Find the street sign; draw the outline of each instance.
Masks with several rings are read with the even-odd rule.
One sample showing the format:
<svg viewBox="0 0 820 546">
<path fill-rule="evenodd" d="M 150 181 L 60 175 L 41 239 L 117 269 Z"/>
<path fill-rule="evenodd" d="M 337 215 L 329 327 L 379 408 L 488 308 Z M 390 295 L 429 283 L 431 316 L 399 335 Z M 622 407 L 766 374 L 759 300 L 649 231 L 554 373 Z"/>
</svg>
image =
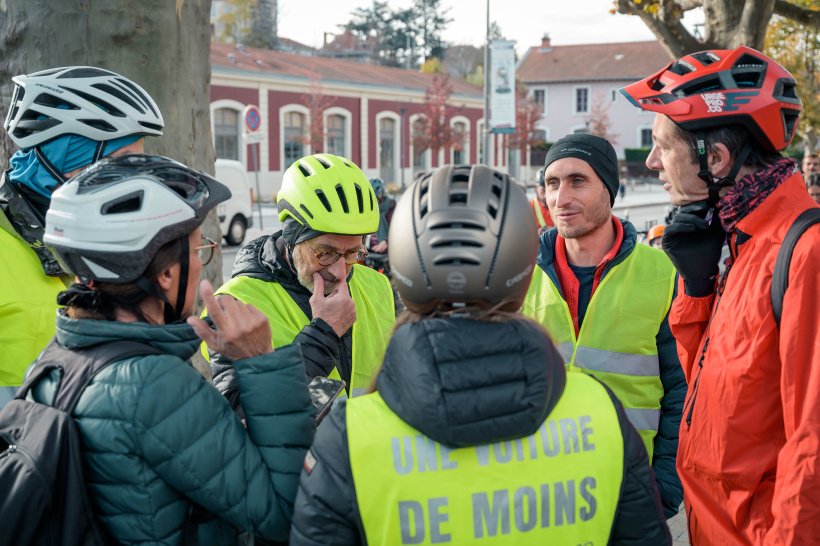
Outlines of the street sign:
<svg viewBox="0 0 820 546">
<path fill-rule="evenodd" d="M 247 105 L 243 111 L 243 120 L 246 134 L 253 134 L 259 132 L 262 124 L 262 118 L 259 109 L 254 105 Z"/>
</svg>

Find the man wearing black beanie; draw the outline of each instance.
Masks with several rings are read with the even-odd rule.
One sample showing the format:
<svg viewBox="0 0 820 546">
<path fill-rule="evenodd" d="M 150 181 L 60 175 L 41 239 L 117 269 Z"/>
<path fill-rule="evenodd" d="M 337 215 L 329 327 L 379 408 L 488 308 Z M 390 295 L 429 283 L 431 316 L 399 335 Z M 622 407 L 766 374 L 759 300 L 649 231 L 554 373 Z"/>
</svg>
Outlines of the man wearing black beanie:
<svg viewBox="0 0 820 546">
<path fill-rule="evenodd" d="M 662 251 L 637 243 L 637 234 L 633 225 L 612 215 L 612 206 L 619 188 L 618 162 L 615 150 L 606 139 L 588 134 L 571 134 L 557 141 L 547 153 L 544 175 L 547 205 L 555 226 L 541 236 L 538 265 L 521 311 L 542 324 L 550 333 L 563 356 L 569 371 L 590 374 L 605 383 L 621 400 L 628 418 L 640 435 L 654 470 L 662 504 L 667 517 L 675 515 L 683 498 L 682 488 L 676 469 L 678 434 L 686 388 L 685 378 L 678 359 L 675 340 L 668 325 L 668 313 L 675 294 L 675 269 Z"/>
</svg>

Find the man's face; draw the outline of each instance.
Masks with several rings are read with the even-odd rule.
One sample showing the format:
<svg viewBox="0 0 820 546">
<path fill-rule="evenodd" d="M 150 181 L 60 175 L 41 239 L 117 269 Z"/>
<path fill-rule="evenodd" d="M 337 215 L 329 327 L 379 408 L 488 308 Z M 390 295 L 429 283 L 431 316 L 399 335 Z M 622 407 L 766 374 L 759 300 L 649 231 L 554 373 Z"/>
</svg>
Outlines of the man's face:
<svg viewBox="0 0 820 546">
<path fill-rule="evenodd" d="M 339 235 L 325 234 L 295 245 L 293 252 L 293 261 L 300 284 L 313 293 L 314 289 L 313 274 L 318 272 L 324 281 L 324 295 L 326 296 L 336 290 L 339 281 L 348 275 L 353 266 L 346 264 L 344 258 L 340 258 L 328 267 L 320 265 L 316 257 L 316 253 L 327 252 L 333 252 L 343 254 L 351 250 L 364 249 L 362 236 L 354 235 Z"/>
<path fill-rule="evenodd" d="M 814 156 L 808 156 L 804 158 L 802 164 L 802 170 L 804 174 L 812 173 L 816 172 L 820 172 L 820 157 Z"/>
<path fill-rule="evenodd" d="M 547 207 L 546 198 L 546 187 L 538 185 L 536 187 L 536 195 L 537 199 L 541 204 L 543 206 Z"/>
<path fill-rule="evenodd" d="M 708 199 L 708 190 L 705 182 L 698 177 L 699 165 L 691 161 L 689 144 L 671 131 L 673 123 L 666 115 L 656 114 L 652 130 L 654 145 L 646 161 L 647 167 L 659 172 L 659 179 L 664 182 L 664 190 L 668 192 L 672 205 L 679 206 L 694 202 Z"/>
<path fill-rule="evenodd" d="M 813 185 L 808 188 L 808 192 L 811 197 L 819 204 L 820 204 L 820 185 Z"/>
<path fill-rule="evenodd" d="M 116 157 L 127 154 L 140 153 L 144 153 L 144 139 L 140 138 L 139 140 L 116 150 L 104 157 Z M 79 167 L 67 173 L 62 173 L 66 178 L 70 179 L 72 178 L 89 167 L 91 165 L 84 165 L 86 166 Z"/>
<path fill-rule="evenodd" d="M 592 167 L 583 160 L 575 158 L 564 158 L 552 162 L 547 168 L 545 174 L 546 187 L 545 192 L 550 215 L 560 235 L 566 239 L 580 238 L 592 234 L 611 218 L 611 206 L 609 193 L 602 181 Z"/>
</svg>

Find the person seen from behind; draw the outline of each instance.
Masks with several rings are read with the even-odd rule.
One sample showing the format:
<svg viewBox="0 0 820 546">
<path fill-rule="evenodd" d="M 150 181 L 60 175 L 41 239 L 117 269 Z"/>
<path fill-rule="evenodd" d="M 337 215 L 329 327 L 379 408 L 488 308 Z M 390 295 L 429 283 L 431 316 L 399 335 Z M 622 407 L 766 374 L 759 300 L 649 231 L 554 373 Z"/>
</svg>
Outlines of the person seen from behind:
<svg viewBox="0 0 820 546">
<path fill-rule="evenodd" d="M 262 311 L 270 320 L 273 346 L 277 347 L 295 342 L 300 344 L 305 358 L 305 370 L 308 377 L 329 377 L 345 381 L 348 395 L 357 395 L 369 386 L 378 368 L 394 323 L 397 302 L 388 278 L 372 269 L 357 264 L 367 255 L 365 240 L 378 230 L 380 218 L 378 202 L 368 180 L 356 165 L 344 158 L 328 154 L 316 154 L 296 161 L 285 173 L 277 204 L 283 230 L 254 239 L 238 252 L 230 279 L 217 290 L 218 299 L 235 298 Z M 209 357 L 213 381 L 241 418 L 242 408 L 236 375 L 230 358 L 204 346 L 202 352 Z"/>
<path fill-rule="evenodd" d="M 652 150 L 646 164 L 658 172 L 672 204 L 681 208 L 663 235 L 662 245 L 680 274 L 679 293 L 669 317 L 688 384 L 678 452 L 678 469 L 684 488 L 691 544 L 803 545 L 816 543 L 820 534 L 820 363 L 820 318 L 815 305 L 820 299 L 820 225 L 811 226 L 796 243 L 791 260 L 781 322 L 775 320 L 771 295 L 773 269 L 785 235 L 798 216 L 816 205 L 808 195 L 795 161 L 780 155 L 793 138 L 802 106 L 793 77 L 774 60 L 748 47 L 701 52 L 686 56 L 621 91 L 635 106 L 655 113 Z M 728 236 L 731 257 L 724 274 L 718 277 L 721 249 Z"/>
<path fill-rule="evenodd" d="M 480 543 L 482 539 L 513 544 L 672 544 L 643 443 L 612 391 L 589 375 L 566 373 L 561 357 L 544 328 L 518 312 L 530 281 L 538 248 L 536 226 L 524 191 L 509 176 L 482 165 L 440 167 L 413 184 L 399 201 L 390 231 L 390 258 L 401 297 L 408 308 L 397 322 L 372 394 L 348 400 L 335 408 L 320 428 L 306 458 L 295 506 L 290 545 L 365 544 Z"/>
<path fill-rule="evenodd" d="M 91 164 L 103 157 L 142 152 L 144 136 L 162 136 L 163 118 L 155 102 L 138 84 L 111 71 L 92 67 L 75 66 L 58 68 L 15 77 L 12 99 L 3 127 L 13 142 L 21 148 L 10 159 L 10 168 L 0 176 L 0 242 L 4 259 L 0 261 L 0 290 L 3 294 L 0 306 L 0 409 L 13 397 L 27 368 L 54 335 L 54 315 L 57 308 L 56 296 L 73 282 L 73 277 L 63 270 L 43 241 L 45 217 L 53 191 Z"/>
<path fill-rule="evenodd" d="M 670 260 L 662 252 L 637 242 L 637 231 L 629 221 L 616 218 L 612 212 L 619 181 L 617 156 L 613 147 L 605 138 L 587 134 L 570 134 L 558 140 L 548 151 L 545 168 L 546 196 L 555 227 L 541 237 L 538 261 L 522 312 L 542 324 L 552 336 L 569 372 L 590 374 L 606 384 L 619 398 L 630 421 L 641 435 L 652 465 L 666 516 L 671 517 L 677 513 L 684 496 L 675 467 L 679 427 L 686 385 L 668 322 L 668 313 L 675 294 L 675 271 Z"/>
<path fill-rule="evenodd" d="M 272 540 L 287 538 L 301 460 L 314 435 L 312 408 L 306 385 L 299 346 L 272 348 L 267 318 L 253 306 L 230 300 L 216 303 L 209 281 L 202 281 L 201 293 L 205 303 L 221 310 L 212 317 L 216 330 L 193 315 L 199 276 L 218 244 L 202 238 L 200 225 L 209 211 L 231 196 L 229 190 L 207 175 L 164 157 L 134 154 L 104 160 L 54 191 L 47 214 L 44 240 L 64 270 L 77 276 L 78 282 L 59 295 L 55 345 L 81 354 L 103 344 L 136 341 L 161 353 L 117 360 L 94 375 L 72 413 L 79 430 L 87 485 L 95 514 L 118 543 L 179 544 L 197 537 L 184 534 L 196 505 L 204 511 L 197 534 L 215 544 L 235 544 L 241 529 Z M 232 358 L 244 396 L 247 428 L 237 419 L 226 400 L 188 363 L 202 340 Z M 51 406 L 60 377 L 56 369 L 31 391 L 35 401 Z M 51 344 L 41 358 L 48 361 Z"/>
</svg>

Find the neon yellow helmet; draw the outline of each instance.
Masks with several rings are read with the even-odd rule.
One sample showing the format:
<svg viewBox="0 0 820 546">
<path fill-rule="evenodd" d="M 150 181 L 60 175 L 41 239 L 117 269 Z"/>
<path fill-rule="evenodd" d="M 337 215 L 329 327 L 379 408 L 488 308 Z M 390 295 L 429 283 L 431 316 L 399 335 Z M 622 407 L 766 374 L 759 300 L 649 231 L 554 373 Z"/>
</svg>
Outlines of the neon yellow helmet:
<svg viewBox="0 0 820 546">
<path fill-rule="evenodd" d="M 304 231 L 347 235 L 365 235 L 375 232 L 378 228 L 380 218 L 377 199 L 367 178 L 357 166 L 345 158 L 328 154 L 317 154 L 295 161 L 285 172 L 281 189 L 278 194 L 277 208 L 280 221 L 284 223 L 289 217 L 308 229 Z"/>
</svg>

